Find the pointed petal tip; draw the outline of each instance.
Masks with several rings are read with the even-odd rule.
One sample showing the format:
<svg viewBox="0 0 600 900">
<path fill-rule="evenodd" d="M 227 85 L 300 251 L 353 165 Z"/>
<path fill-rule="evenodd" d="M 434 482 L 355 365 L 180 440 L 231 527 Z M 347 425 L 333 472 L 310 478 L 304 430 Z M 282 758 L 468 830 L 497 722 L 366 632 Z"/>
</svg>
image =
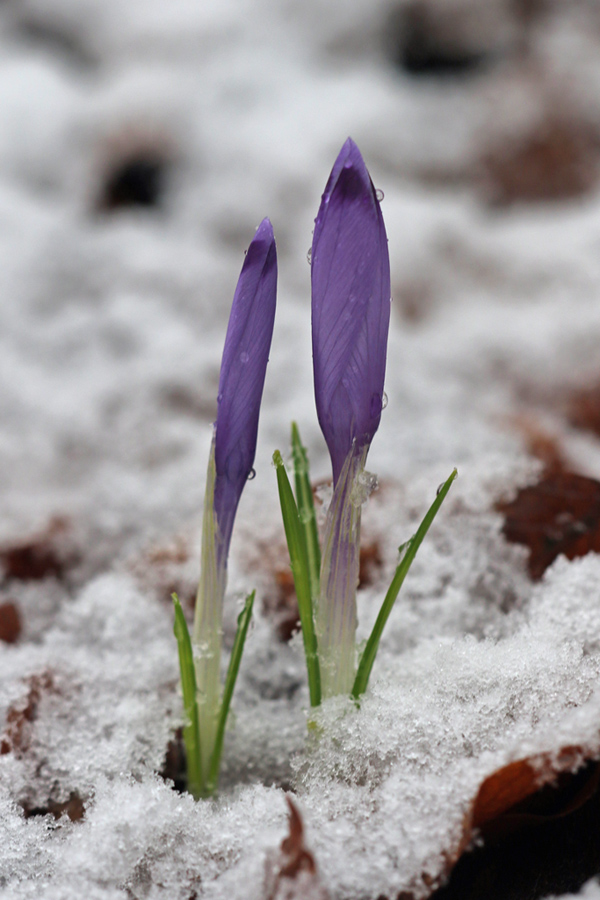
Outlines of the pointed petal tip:
<svg viewBox="0 0 600 900">
<path fill-rule="evenodd" d="M 254 236 L 254 240 L 260 240 L 268 242 L 274 242 L 274 231 L 270 219 L 266 216 L 261 222 L 257 228 Z"/>
<path fill-rule="evenodd" d="M 344 168 L 359 168 L 367 174 L 366 164 L 358 146 L 351 137 L 348 137 L 344 143 L 338 155 L 338 162 L 342 163 Z"/>
</svg>

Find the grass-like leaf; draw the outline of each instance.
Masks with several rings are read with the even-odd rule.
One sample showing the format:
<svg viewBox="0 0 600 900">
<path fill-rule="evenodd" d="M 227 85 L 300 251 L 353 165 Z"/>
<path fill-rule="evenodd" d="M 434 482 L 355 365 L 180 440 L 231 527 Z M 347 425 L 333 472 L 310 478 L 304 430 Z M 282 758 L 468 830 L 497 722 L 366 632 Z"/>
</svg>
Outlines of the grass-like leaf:
<svg viewBox="0 0 600 900">
<path fill-rule="evenodd" d="M 302 444 L 298 428 L 294 421 L 291 427 L 291 438 L 294 466 L 295 492 L 299 518 L 304 531 L 310 576 L 311 595 L 313 603 L 317 600 L 320 588 L 321 554 L 317 524 L 310 478 L 308 458 L 306 449 Z"/>
<path fill-rule="evenodd" d="M 205 787 L 205 793 L 208 797 L 213 794 L 217 787 L 227 719 L 240 665 L 246 638 L 252 614 L 252 609 L 256 591 L 252 591 L 246 599 L 244 607 L 238 618 L 237 628 L 224 687 L 223 695 L 220 707 L 214 747 L 211 759 L 207 783 Z"/>
<path fill-rule="evenodd" d="M 317 643 L 313 617 L 310 570 L 305 534 L 285 467 L 280 452 L 275 450 L 273 460 L 276 470 L 279 494 L 285 533 L 298 603 L 306 659 L 311 707 L 319 706 L 321 700 L 320 671 L 317 650 Z"/>
<path fill-rule="evenodd" d="M 420 546 L 444 500 L 447 495 L 452 483 L 457 476 L 457 472 L 455 468 L 448 479 L 440 488 L 433 503 L 429 509 L 413 537 L 399 548 L 401 558 L 371 633 L 361 657 L 352 692 L 352 696 L 357 699 L 365 692 L 384 628 L 405 578 Z"/>
<path fill-rule="evenodd" d="M 174 628 L 174 633 L 178 643 L 179 660 L 184 707 L 186 720 L 183 731 L 184 742 L 186 750 L 188 791 L 197 799 L 204 794 L 204 787 L 202 782 L 199 723 L 194 662 L 190 636 L 187 624 L 178 596 L 174 592 L 172 596 L 175 611 Z"/>
</svg>

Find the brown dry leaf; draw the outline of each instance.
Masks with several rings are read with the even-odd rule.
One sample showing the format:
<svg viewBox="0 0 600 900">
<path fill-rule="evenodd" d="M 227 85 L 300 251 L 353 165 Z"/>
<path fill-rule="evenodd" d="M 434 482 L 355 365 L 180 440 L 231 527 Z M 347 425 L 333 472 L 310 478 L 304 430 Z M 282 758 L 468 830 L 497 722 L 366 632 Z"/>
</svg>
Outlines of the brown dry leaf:
<svg viewBox="0 0 600 900">
<path fill-rule="evenodd" d="M 0 565 L 7 580 L 30 581 L 40 581 L 48 577 L 54 577 L 60 580 L 64 579 L 69 569 L 79 561 L 79 556 L 68 541 L 69 523 L 65 518 L 57 516 L 51 519 L 46 528 L 41 532 L 27 539 L 8 544 L 0 549 Z"/>
<path fill-rule="evenodd" d="M 51 814 L 58 822 L 65 814 L 71 822 L 77 822 L 82 821 L 85 816 L 85 800 L 75 791 L 70 792 L 68 800 L 60 802 L 50 799 L 45 806 L 30 806 L 27 804 L 22 804 L 25 818 L 29 818 L 37 816 L 41 816 Z"/>
<path fill-rule="evenodd" d="M 557 753 L 548 753 L 513 761 L 484 779 L 465 819 L 462 840 L 454 853 L 447 853 L 444 876 L 449 880 L 432 895 L 437 900 L 504 900 L 509 897 L 537 900 L 546 896 L 574 892 L 599 871 L 600 851 L 594 838 L 600 819 L 599 791 L 600 763 L 580 747 L 570 746 Z M 472 847 L 475 835 L 484 837 L 483 845 Z M 462 852 L 471 845 L 471 852 Z"/>
<path fill-rule="evenodd" d="M 313 854 L 305 847 L 303 822 L 299 810 L 290 797 L 286 796 L 289 813 L 289 835 L 283 841 L 277 854 L 267 857 L 265 875 L 265 900 L 328 900 L 328 895 L 319 879 Z"/>
<path fill-rule="evenodd" d="M 32 735 L 32 724 L 36 719 L 40 700 L 44 693 L 56 690 L 54 679 L 51 672 L 45 671 L 40 674 L 29 677 L 27 681 L 29 688 L 26 696 L 9 707 L 6 717 L 4 734 L 0 737 L 0 756 L 14 751 L 16 757 L 21 757 L 30 747 Z"/>
<path fill-rule="evenodd" d="M 600 383 L 595 383 L 574 389 L 567 395 L 564 403 L 565 413 L 569 422 L 575 427 L 591 432 L 596 435 L 600 435 Z"/>
<path fill-rule="evenodd" d="M 550 432 L 538 422 L 536 418 L 531 413 L 508 416 L 508 424 L 519 432 L 523 439 L 528 453 L 543 463 L 545 473 L 568 471 L 569 467 L 568 461 L 557 435 Z"/>
<path fill-rule="evenodd" d="M 497 508 L 505 517 L 503 532 L 508 541 L 526 545 L 530 551 L 528 570 L 532 579 L 538 580 L 555 559 L 562 553 L 570 560 L 585 555 L 590 552 L 600 552 L 600 482 L 571 472 L 553 471 L 545 474 L 537 484 L 521 489 L 513 501 L 499 504 Z"/>
<path fill-rule="evenodd" d="M 274 583 L 271 590 L 263 593 L 263 613 L 271 620 L 280 641 L 288 642 L 300 626 L 300 621 L 293 577 L 291 570 L 289 566 L 276 568 L 273 573 Z M 282 554 L 288 552 L 282 549 Z"/>
<path fill-rule="evenodd" d="M 486 778 L 480 787 L 472 808 L 470 826 L 480 830 L 487 835 L 503 833 L 535 818 L 545 818 L 568 814 L 586 801 L 597 788 L 600 772 L 598 764 L 593 765 L 580 784 L 576 779 L 575 771 L 586 759 L 581 747 L 571 746 L 562 749 L 557 755 L 545 754 L 514 761 Z"/>
<path fill-rule="evenodd" d="M 507 136 L 502 143 L 497 143 L 484 152 L 480 160 L 480 169 L 490 203 L 497 205 L 508 205 L 518 202 L 535 202 L 568 199 L 586 194 L 595 186 L 598 176 L 598 145 L 597 136 L 587 123 L 565 109 L 560 111 L 555 109 L 547 112 L 545 118 L 519 137 L 511 139 Z"/>
<path fill-rule="evenodd" d="M 0 641 L 10 644 L 15 643 L 19 638 L 22 629 L 21 616 L 16 602 L 10 600 L 0 604 Z"/>
</svg>

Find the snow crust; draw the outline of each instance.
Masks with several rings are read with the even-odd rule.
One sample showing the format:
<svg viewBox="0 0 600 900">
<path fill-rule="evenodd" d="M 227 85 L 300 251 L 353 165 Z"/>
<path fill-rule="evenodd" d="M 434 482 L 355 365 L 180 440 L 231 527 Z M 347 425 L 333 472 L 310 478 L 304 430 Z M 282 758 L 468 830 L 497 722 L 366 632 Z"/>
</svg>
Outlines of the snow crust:
<svg viewBox="0 0 600 900">
<path fill-rule="evenodd" d="M 66 578 L 0 583 L 0 600 L 18 601 L 24 630 L 16 645 L 0 644 L 0 727 L 26 696 L 33 677 L 49 675 L 52 687 L 42 691 L 26 750 L 0 755 L 0 898 L 31 898 L 264 898 L 265 862 L 287 833 L 286 791 L 294 791 L 322 882 L 334 900 L 373 900 L 406 890 L 425 897 L 461 840 L 464 818 L 483 778 L 514 759 L 580 745 L 583 755 L 600 755 L 600 558 L 558 559 L 535 587 L 526 576 L 526 551 L 506 543 L 495 504 L 535 478 L 540 466 L 528 454 L 513 418 L 566 385 L 592 382 L 600 370 L 600 196 L 594 188 L 582 200 L 491 211 L 475 172 L 490 127 L 508 135 L 558 96 L 591 121 L 600 105 L 595 4 L 558 5 L 531 38 L 543 85 L 512 58 L 519 30 L 507 1 L 452 0 L 459 31 L 500 60 L 472 79 L 420 81 L 394 67 L 387 49 L 391 18 L 407 3 L 273 0 L 130 0 L 28 0 L 0 6 L 0 543 L 7 546 L 44 530 L 52 516 L 66 517 L 76 561 Z M 276 447 L 287 453 L 290 420 L 298 421 L 316 479 L 329 478 L 329 463 L 313 410 L 307 249 L 319 199 L 335 156 L 349 133 L 360 146 L 377 186 L 383 189 L 395 297 L 386 382 L 389 401 L 368 462 L 382 484 L 364 510 L 364 538 L 380 541 L 383 571 L 359 597 L 360 639 L 366 638 L 395 565 L 396 549 L 413 531 L 439 485 L 457 465 L 459 478 L 419 554 L 386 630 L 367 695 L 358 710 L 345 700 L 329 700 L 310 722 L 300 640 L 281 644 L 261 601 L 272 588 L 272 568 L 287 566 L 270 457 Z M 229 647 L 242 596 L 257 586 L 256 616 L 241 668 L 218 800 L 196 804 L 157 774 L 182 716 L 169 590 L 192 594 L 197 577 L 200 513 L 225 325 L 244 250 L 264 215 L 272 219 L 279 251 L 279 306 L 261 419 L 255 478 L 244 494 L 233 538 L 225 638 Z M 102 213 L 94 207 L 114 157 L 149 144 L 169 161 L 163 207 Z M 550 403 L 534 412 L 582 473 L 600 477 L 599 440 L 569 427 Z M 82 822 L 23 812 L 67 800 L 73 791 L 85 802 Z M 592 881 L 577 896 L 595 900 L 600 890 Z M 411 317 L 402 304 L 417 296 L 418 315 Z"/>
</svg>

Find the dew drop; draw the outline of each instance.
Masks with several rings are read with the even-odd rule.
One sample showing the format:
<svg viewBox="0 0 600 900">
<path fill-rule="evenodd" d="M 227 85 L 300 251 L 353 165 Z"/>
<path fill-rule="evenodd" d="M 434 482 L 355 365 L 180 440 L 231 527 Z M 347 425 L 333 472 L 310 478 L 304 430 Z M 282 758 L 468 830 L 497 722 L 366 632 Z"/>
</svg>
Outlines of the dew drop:
<svg viewBox="0 0 600 900">
<path fill-rule="evenodd" d="M 217 402 L 220 403 L 221 403 L 223 399 L 223 395 L 222 392 L 219 392 L 217 396 Z"/>
<path fill-rule="evenodd" d="M 249 360 L 249 355 L 246 351 L 242 351 L 240 355 L 240 361 L 242 364 L 246 364 Z"/>
<path fill-rule="evenodd" d="M 253 467 L 250 471 L 250 472 L 247 477 L 247 480 L 253 480 L 256 476 L 256 472 L 254 468 Z"/>
<path fill-rule="evenodd" d="M 310 266 L 312 263 L 312 247 L 310 247 L 307 252 L 307 261 Z"/>
<path fill-rule="evenodd" d="M 444 487 L 445 483 L 446 482 L 441 482 L 443 483 L 440 483 L 436 491 L 436 496 L 440 496 L 439 495 Z"/>
<path fill-rule="evenodd" d="M 387 394 L 383 391 L 382 400 L 382 410 L 386 409 L 388 405 L 388 398 Z"/>
<path fill-rule="evenodd" d="M 375 193 L 377 201 L 380 203 L 383 201 L 385 195 L 384 194 L 383 190 L 379 189 L 376 189 Z"/>
</svg>

